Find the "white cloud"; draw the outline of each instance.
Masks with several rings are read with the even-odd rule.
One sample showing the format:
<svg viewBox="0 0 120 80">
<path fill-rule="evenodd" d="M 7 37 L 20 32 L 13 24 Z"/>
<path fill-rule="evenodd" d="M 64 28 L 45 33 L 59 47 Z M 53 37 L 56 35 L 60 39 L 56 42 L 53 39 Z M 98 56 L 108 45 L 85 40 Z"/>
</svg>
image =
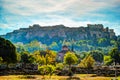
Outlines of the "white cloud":
<svg viewBox="0 0 120 80">
<path fill-rule="evenodd" d="M 1 24 L 0 22 L 0 28 L 3 28 L 4 29 L 9 27 L 8 24 L 2 24 L 4 23 Z"/>
<path fill-rule="evenodd" d="M 87 24 L 101 24 L 108 25 L 108 23 L 110 27 L 111 24 L 113 24 L 108 21 L 98 21 L 100 20 L 93 21 L 87 20 L 89 21 L 75 21 L 70 18 L 62 16 L 54 15 L 48 15 L 46 16 L 50 19 L 41 20 L 43 19 L 39 19 L 35 20 L 37 19 L 32 19 L 31 21 L 31 25 L 34 24 L 40 24 L 42 26 L 50 26 L 55 25 L 62 24 L 69 27 L 74 27 L 87 26 Z"/>
<path fill-rule="evenodd" d="M 107 1 L 103 0 L 67 0 L 69 1 L 61 0 L 2 0 L 3 3 L 2 4 L 3 9 L 7 10 L 6 11 L 6 13 L 11 13 L 14 15 L 6 15 L 4 16 L 6 21 L 7 21 L 7 24 L 0 24 L 0 26 L 4 27 L 5 29 L 9 28 L 10 29 L 18 29 L 20 27 L 29 27 L 27 26 L 31 24 L 31 25 L 35 23 L 38 24 L 45 26 L 52 25 L 64 24 L 66 26 L 72 26 L 70 27 L 77 26 L 75 27 L 82 26 L 86 26 L 86 24 L 95 24 L 93 23 L 99 24 L 97 23 L 104 24 L 106 26 L 113 28 L 115 28 L 110 25 L 113 25 L 113 23 L 110 23 L 108 19 L 108 21 L 104 21 L 97 19 L 94 21 L 90 20 L 89 18 L 93 17 L 95 18 L 97 16 L 101 17 L 105 17 L 107 15 L 105 14 L 96 13 L 96 11 L 103 10 L 101 9 L 107 8 L 111 9 L 119 5 L 120 4 L 120 0 L 111 0 Z M 83 19 L 83 20 L 79 20 L 77 21 L 73 20 L 73 18 L 82 19 Z M 118 26 L 118 25 L 115 21 L 114 24 L 114 25 Z M 118 31 L 117 28 L 116 26 L 115 31 L 119 32 Z M 86 19 L 85 21 L 84 19 L 84 15 Z M 62 13 L 63 15 L 59 14 Z M 47 18 L 47 19 L 45 18 L 46 16 Z"/>
<path fill-rule="evenodd" d="M 101 9 L 105 7 L 111 7 L 116 5 L 116 3 L 120 2 L 119 0 L 116 0 L 112 1 L 114 0 L 104 1 L 99 1 L 98 3 L 98 0 L 71 0 L 67 1 L 63 0 L 11 0 L 13 1 L 9 0 L 4 0 L 4 2 L 3 7 L 9 11 L 9 12 L 21 15 L 34 15 L 42 13 L 46 13 L 48 14 L 52 12 L 57 12 L 57 11 L 61 12 L 59 11 L 66 13 L 66 12 L 72 14 L 70 13 L 77 15 L 81 15 L 88 14 L 90 12 Z"/>
<path fill-rule="evenodd" d="M 40 1 L 36 0 L 37 1 L 31 0 L 21 0 L 17 1 L 19 0 L 15 0 L 9 1 L 11 0 L 6 0 L 3 2 L 5 2 L 3 6 L 3 7 L 9 11 L 9 12 L 18 14 L 23 15 L 35 15 L 41 13 L 46 13 L 58 11 L 63 11 L 69 4 L 73 2 L 73 0 L 69 0 L 68 2 L 61 1 L 59 4 L 59 1 L 55 0 L 38 0 Z"/>
</svg>

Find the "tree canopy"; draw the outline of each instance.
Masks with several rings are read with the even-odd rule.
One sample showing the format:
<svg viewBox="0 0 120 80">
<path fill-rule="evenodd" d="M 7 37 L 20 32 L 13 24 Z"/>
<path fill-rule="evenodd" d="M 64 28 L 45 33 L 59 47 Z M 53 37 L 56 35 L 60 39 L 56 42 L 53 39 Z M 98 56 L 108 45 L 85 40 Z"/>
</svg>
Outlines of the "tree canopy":
<svg viewBox="0 0 120 80">
<path fill-rule="evenodd" d="M 2 61 L 8 64 L 10 63 L 14 63 L 18 61 L 17 60 L 16 48 L 10 41 L 0 37 L 0 58 L 1 56 L 3 60 Z"/>
<path fill-rule="evenodd" d="M 64 57 L 64 63 L 68 65 L 69 65 L 69 74 L 67 74 L 71 76 L 72 75 L 71 66 L 73 64 L 77 64 L 78 60 L 78 59 L 75 54 L 76 53 L 71 52 L 67 52 Z"/>
<path fill-rule="evenodd" d="M 67 52 L 64 57 L 64 63 L 69 65 L 76 64 L 78 62 L 78 58 L 76 56 L 73 52 Z"/>
<path fill-rule="evenodd" d="M 54 64 L 55 64 L 56 57 L 56 53 L 54 51 L 50 50 L 46 49 L 48 50 L 42 51 L 35 51 L 33 54 L 33 55 L 36 59 L 36 63 L 40 64 L 41 65 Z"/>
<path fill-rule="evenodd" d="M 21 62 L 28 63 L 34 63 L 35 61 L 35 57 L 33 55 L 26 51 L 25 51 L 21 53 Z"/>
<path fill-rule="evenodd" d="M 90 55 L 93 57 L 96 62 L 98 62 L 102 63 L 103 61 L 104 56 L 102 52 L 97 50 L 93 51 L 90 51 Z"/>
<path fill-rule="evenodd" d="M 120 52 L 118 48 L 113 48 L 109 53 L 109 54 L 114 62 L 117 63 L 119 63 L 120 65 Z"/>
<path fill-rule="evenodd" d="M 80 63 L 79 66 L 83 68 L 92 68 L 95 62 L 95 61 L 92 56 L 88 54 Z"/>
</svg>

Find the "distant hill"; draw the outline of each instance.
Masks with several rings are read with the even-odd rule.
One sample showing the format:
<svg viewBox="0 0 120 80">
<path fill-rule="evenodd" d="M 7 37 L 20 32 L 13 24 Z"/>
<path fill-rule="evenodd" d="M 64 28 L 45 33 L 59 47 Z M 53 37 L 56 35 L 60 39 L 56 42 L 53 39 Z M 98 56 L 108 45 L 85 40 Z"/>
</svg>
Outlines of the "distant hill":
<svg viewBox="0 0 120 80">
<path fill-rule="evenodd" d="M 37 40 L 41 42 L 46 44 L 50 44 L 55 41 L 55 42 L 59 42 L 61 40 L 72 40 L 70 39 L 77 40 L 90 40 L 96 38 L 105 38 L 114 39 L 116 37 L 115 33 L 113 29 L 109 29 L 108 27 L 106 28 L 104 28 L 102 24 L 93 24 L 95 25 L 88 24 L 87 27 L 72 27 L 72 28 L 64 26 L 64 25 L 47 26 L 44 26 L 44 27 L 37 24 L 32 25 L 34 26 L 29 26 L 29 28 L 20 28 L 19 30 L 15 30 L 12 32 L 2 36 L 3 37 L 7 39 L 8 39 L 14 43 L 20 42 L 27 43 L 31 42 L 31 41 L 36 39 Z"/>
<path fill-rule="evenodd" d="M 89 45 L 96 46 L 98 46 L 98 42 L 96 43 L 97 40 L 101 38 L 103 39 L 107 39 L 106 43 L 104 44 L 107 46 L 111 45 L 110 44 L 109 40 L 115 40 L 116 38 L 116 37 L 115 33 L 113 29 L 109 29 L 108 27 L 104 28 L 105 27 L 101 24 L 88 24 L 87 27 L 67 27 L 63 25 L 47 26 L 41 26 L 37 24 L 32 25 L 34 26 L 29 26 L 29 28 L 21 28 L 18 30 L 14 30 L 13 32 L 9 33 L 8 33 L 5 35 L 0 35 L 3 37 L 7 39 L 8 39 L 14 43 L 22 42 L 24 44 L 30 43 L 31 41 L 36 40 L 42 43 L 43 44 L 45 44 L 49 46 L 50 45 L 54 42 L 56 42 L 60 47 L 66 40 L 66 42 L 70 42 L 74 41 L 76 42 L 75 46 L 76 46 L 76 49 L 80 49 L 79 48 L 76 44 L 79 44 L 80 46 L 80 40 L 86 40 L 91 41 L 87 44 Z"/>
</svg>

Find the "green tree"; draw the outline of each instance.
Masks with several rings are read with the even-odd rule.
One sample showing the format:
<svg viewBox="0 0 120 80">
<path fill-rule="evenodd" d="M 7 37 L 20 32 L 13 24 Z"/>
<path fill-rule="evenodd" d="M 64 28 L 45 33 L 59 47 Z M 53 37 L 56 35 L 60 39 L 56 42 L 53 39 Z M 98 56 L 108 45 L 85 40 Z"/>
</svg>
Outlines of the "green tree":
<svg viewBox="0 0 120 80">
<path fill-rule="evenodd" d="M 95 61 L 91 55 L 89 54 L 80 62 L 79 66 L 83 68 L 92 68 L 94 65 Z"/>
<path fill-rule="evenodd" d="M 35 57 L 33 55 L 26 51 L 25 51 L 21 53 L 21 62 L 26 63 L 34 63 L 35 61 Z"/>
<path fill-rule="evenodd" d="M 51 65 L 47 65 L 48 69 L 48 74 L 49 72 L 50 77 L 50 79 L 56 69 L 55 66 Z"/>
<path fill-rule="evenodd" d="M 55 65 L 56 57 L 56 52 L 55 52 L 51 50 L 48 50 L 47 48 L 45 57 L 46 61 L 46 64 L 50 64 Z"/>
<path fill-rule="evenodd" d="M 39 71 L 42 76 L 43 74 L 43 78 L 45 78 L 44 75 L 47 74 L 47 66 L 45 65 L 40 66 L 38 67 L 38 71 Z"/>
<path fill-rule="evenodd" d="M 56 56 L 56 52 L 55 52 L 51 50 L 47 50 L 43 51 L 35 51 L 33 54 L 36 59 L 36 63 L 39 63 L 41 65 L 45 65 L 50 64 L 55 65 Z"/>
<path fill-rule="evenodd" d="M 23 43 L 19 42 L 15 44 L 17 52 L 20 53 L 24 51 L 26 51 L 24 46 Z"/>
<path fill-rule="evenodd" d="M 63 63 L 57 63 L 56 66 L 57 71 L 58 70 L 62 70 L 64 67 Z"/>
<path fill-rule="evenodd" d="M 118 48 L 113 48 L 109 53 L 109 54 L 114 62 L 117 63 L 119 63 L 120 65 L 120 50 L 119 52 Z"/>
<path fill-rule="evenodd" d="M 3 62 L 7 63 L 7 66 L 9 63 L 13 63 L 17 62 L 16 48 L 9 40 L 5 40 L 5 39 L 0 37 L 0 57 L 2 57 L 3 61 Z"/>
<path fill-rule="evenodd" d="M 49 44 L 49 48 L 54 49 L 55 49 L 59 48 L 58 44 L 56 42 L 52 42 L 50 46 Z"/>
<path fill-rule="evenodd" d="M 19 53 L 17 53 L 17 62 L 20 62 L 21 60 L 21 54 Z"/>
<path fill-rule="evenodd" d="M 0 62 L 1 64 L 3 60 L 1 56 L 0 58 Z"/>
<path fill-rule="evenodd" d="M 29 63 L 29 59 L 28 61 L 29 57 L 29 52 L 25 51 L 23 52 L 21 52 L 21 62 L 25 63 Z"/>
<path fill-rule="evenodd" d="M 44 75 L 50 75 L 50 77 L 51 77 L 55 70 L 55 67 L 52 65 L 43 65 L 38 67 L 38 71 L 39 71 L 42 76 L 43 74 L 43 79 L 44 77 Z"/>
<path fill-rule="evenodd" d="M 36 63 L 38 63 L 40 65 L 45 65 L 46 63 L 45 57 L 44 56 L 36 55 Z"/>
<path fill-rule="evenodd" d="M 35 58 L 31 53 L 28 58 L 29 63 L 35 63 Z"/>
<path fill-rule="evenodd" d="M 89 54 L 93 57 L 96 62 L 98 62 L 102 63 L 104 58 L 104 56 L 102 52 L 97 50 L 93 51 L 89 51 L 91 52 Z"/>
<path fill-rule="evenodd" d="M 88 52 L 82 52 L 78 53 L 80 54 L 80 59 L 84 59 L 88 54 Z"/>
<path fill-rule="evenodd" d="M 67 52 L 64 57 L 64 63 L 68 65 L 69 65 L 69 73 L 71 73 L 71 65 L 73 64 L 77 64 L 78 60 L 78 59 L 74 53 L 72 52 Z"/>
<path fill-rule="evenodd" d="M 118 36 L 117 38 L 116 47 L 117 45 L 119 52 L 120 50 L 120 36 Z"/>
<path fill-rule="evenodd" d="M 114 46 L 114 47 L 118 45 L 117 44 L 115 40 L 111 40 L 110 43 L 110 44 Z"/>
<path fill-rule="evenodd" d="M 98 45 L 102 47 L 105 45 L 107 40 L 105 39 L 107 38 L 100 38 L 96 41 L 98 41 Z"/>
<path fill-rule="evenodd" d="M 26 50 L 33 53 L 34 51 L 39 50 L 44 50 L 47 46 L 44 44 L 43 44 L 37 40 L 34 40 L 29 43 L 24 45 L 25 50 Z"/>
<path fill-rule="evenodd" d="M 104 56 L 104 63 L 105 65 L 109 65 L 113 63 L 113 61 L 111 57 L 112 56 Z"/>
</svg>

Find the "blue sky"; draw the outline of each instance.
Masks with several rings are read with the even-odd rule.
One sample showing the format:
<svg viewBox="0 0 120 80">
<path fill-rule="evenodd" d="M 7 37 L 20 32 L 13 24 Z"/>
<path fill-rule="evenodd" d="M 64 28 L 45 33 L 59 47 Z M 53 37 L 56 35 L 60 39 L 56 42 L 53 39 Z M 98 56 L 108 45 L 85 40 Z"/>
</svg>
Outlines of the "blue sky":
<svg viewBox="0 0 120 80">
<path fill-rule="evenodd" d="M 9 32 L 12 32 L 13 30 L 25 27 L 27 27 L 30 25 L 36 24 L 40 24 L 42 26 L 55 25 L 62 24 L 66 26 L 75 27 L 83 26 L 87 26 L 87 24 L 102 24 L 106 27 L 108 27 L 114 29 L 117 35 L 120 35 L 120 0 L 0 0 L 0 35 L 5 34 Z"/>
</svg>

